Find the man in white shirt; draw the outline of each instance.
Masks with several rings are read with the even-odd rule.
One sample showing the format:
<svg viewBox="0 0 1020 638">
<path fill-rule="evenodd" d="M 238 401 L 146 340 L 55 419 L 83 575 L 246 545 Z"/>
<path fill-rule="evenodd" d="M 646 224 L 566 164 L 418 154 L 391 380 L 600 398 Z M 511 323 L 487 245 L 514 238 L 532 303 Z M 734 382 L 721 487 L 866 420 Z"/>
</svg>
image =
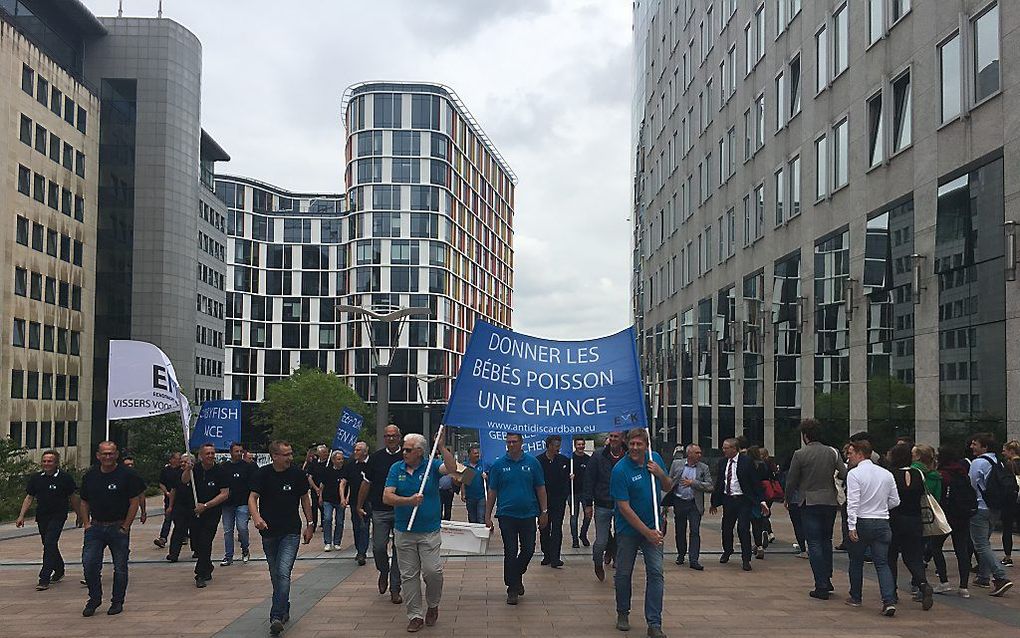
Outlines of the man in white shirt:
<svg viewBox="0 0 1020 638">
<path fill-rule="evenodd" d="M 852 468 L 847 477 L 847 522 L 849 530 L 849 568 L 850 596 L 845 603 L 852 607 L 861 607 L 862 599 L 863 568 L 866 550 L 870 548 L 879 583 L 883 604 L 882 614 L 890 617 L 895 614 L 895 584 L 888 561 L 889 547 L 892 537 L 888 511 L 901 504 L 893 475 L 871 461 L 871 447 L 869 441 L 858 441 L 848 445 L 848 460 Z"/>
</svg>

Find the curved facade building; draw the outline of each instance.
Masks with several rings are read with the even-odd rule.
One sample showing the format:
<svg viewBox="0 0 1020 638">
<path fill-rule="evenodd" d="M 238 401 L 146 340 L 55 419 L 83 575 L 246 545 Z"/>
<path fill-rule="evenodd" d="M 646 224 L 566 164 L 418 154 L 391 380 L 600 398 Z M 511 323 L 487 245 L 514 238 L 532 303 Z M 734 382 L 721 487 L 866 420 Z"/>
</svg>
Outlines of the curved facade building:
<svg viewBox="0 0 1020 638">
<path fill-rule="evenodd" d="M 216 194 L 227 207 L 227 260 L 224 386 L 225 397 L 245 401 L 262 401 L 267 384 L 286 377 L 299 367 L 312 367 L 342 374 L 344 361 L 338 349 L 335 303 L 346 287 L 347 249 L 343 241 L 344 195 L 336 194 L 295 193 L 245 177 L 217 176 Z"/>
<path fill-rule="evenodd" d="M 350 249 L 343 303 L 376 309 L 427 305 L 432 311 L 431 319 L 410 321 L 400 335 L 390 379 L 390 405 L 395 423 L 416 429 L 422 403 L 446 401 L 455 375 L 475 320 L 482 319 L 503 327 L 511 326 L 513 274 L 513 219 L 516 176 L 452 89 L 437 84 L 370 82 L 351 86 L 344 95 L 343 116 L 346 133 L 346 178 L 348 209 L 345 237 Z M 344 313 L 341 335 L 345 371 L 360 396 L 376 401 L 373 353 L 364 325 Z M 377 345 L 391 343 L 384 330 L 375 339 Z"/>
</svg>

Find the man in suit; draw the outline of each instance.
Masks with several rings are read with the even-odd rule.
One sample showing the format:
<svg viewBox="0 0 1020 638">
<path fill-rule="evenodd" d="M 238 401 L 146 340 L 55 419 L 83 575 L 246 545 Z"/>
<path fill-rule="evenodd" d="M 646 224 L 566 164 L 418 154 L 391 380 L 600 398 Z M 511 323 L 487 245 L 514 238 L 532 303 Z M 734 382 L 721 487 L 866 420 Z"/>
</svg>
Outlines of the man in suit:
<svg viewBox="0 0 1020 638">
<path fill-rule="evenodd" d="M 704 494 L 713 492 L 713 485 L 708 466 L 701 461 L 703 450 L 696 444 L 689 444 L 686 449 L 686 459 L 680 457 L 672 462 L 669 475 L 673 485 L 673 505 L 675 521 L 675 535 L 677 551 L 676 565 L 683 565 L 685 556 L 688 551 L 687 530 L 689 525 L 690 533 L 689 550 L 690 568 L 699 571 L 704 570 L 699 561 L 700 551 L 700 525 L 704 510 Z"/>
<path fill-rule="evenodd" d="M 834 588 L 831 582 L 832 570 L 832 544 L 833 528 L 838 505 L 834 478 L 846 481 L 847 471 L 845 463 L 837 450 L 820 442 L 822 431 L 821 425 L 817 420 L 808 418 L 801 421 L 800 430 L 804 446 L 794 453 L 787 477 L 786 490 L 799 495 L 804 534 L 808 545 L 808 555 L 814 578 L 814 589 L 808 593 L 813 598 L 827 600 Z"/>
<path fill-rule="evenodd" d="M 733 543 L 733 528 L 735 523 L 741 546 L 742 566 L 743 571 L 751 571 L 752 542 L 750 532 L 750 521 L 753 507 L 760 507 L 763 514 L 768 514 L 769 510 L 761 486 L 756 479 L 753 461 L 746 455 L 739 453 L 738 441 L 734 438 L 729 438 L 723 441 L 722 450 L 724 457 L 718 464 L 716 476 L 715 488 L 712 492 L 710 514 L 715 515 L 719 506 L 723 506 L 722 531 L 723 552 L 720 558 L 720 563 L 727 563 L 734 552 Z"/>
</svg>

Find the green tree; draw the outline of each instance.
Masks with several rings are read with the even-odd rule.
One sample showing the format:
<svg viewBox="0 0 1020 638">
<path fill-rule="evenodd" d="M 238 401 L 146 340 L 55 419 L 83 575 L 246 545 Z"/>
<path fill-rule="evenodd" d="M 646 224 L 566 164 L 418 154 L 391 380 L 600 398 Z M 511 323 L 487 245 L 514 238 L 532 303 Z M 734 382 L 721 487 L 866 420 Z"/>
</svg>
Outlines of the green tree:
<svg viewBox="0 0 1020 638">
<path fill-rule="evenodd" d="M 25 450 L 16 445 L 12 439 L 0 436 L 0 520 L 7 520 L 16 517 L 25 495 L 25 487 L 26 475 L 38 466 L 25 456 Z"/>
<path fill-rule="evenodd" d="M 114 421 L 120 430 L 127 433 L 127 444 L 121 455 L 127 455 L 134 457 L 136 470 L 150 486 L 156 485 L 160 473 L 171 453 L 186 451 L 180 415 L 175 412 L 162 415 L 128 420 Z"/>
<path fill-rule="evenodd" d="M 289 378 L 273 383 L 266 388 L 264 401 L 256 407 L 254 418 L 255 425 L 268 431 L 272 439 L 290 440 L 297 454 L 315 444 L 332 442 L 340 415 L 345 407 L 365 418 L 359 438 L 374 448 L 374 410 L 370 410 L 353 389 L 333 373 L 325 373 L 317 369 L 301 368 L 294 372 Z"/>
</svg>

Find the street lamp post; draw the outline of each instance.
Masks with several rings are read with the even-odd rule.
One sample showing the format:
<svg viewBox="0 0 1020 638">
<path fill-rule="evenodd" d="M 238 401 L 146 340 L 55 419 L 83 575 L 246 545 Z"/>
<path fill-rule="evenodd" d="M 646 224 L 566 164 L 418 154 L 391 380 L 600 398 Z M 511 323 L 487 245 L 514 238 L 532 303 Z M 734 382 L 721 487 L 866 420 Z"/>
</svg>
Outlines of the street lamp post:
<svg viewBox="0 0 1020 638">
<path fill-rule="evenodd" d="M 390 364 L 392 353 L 398 346 L 400 334 L 406 319 L 410 317 L 431 317 L 431 310 L 427 307 L 412 307 L 378 312 L 358 306 L 341 304 L 336 307 L 336 313 L 347 312 L 365 322 L 371 346 L 377 362 L 375 371 L 377 375 L 376 439 L 379 446 L 384 439 L 384 429 L 388 425 L 389 377 L 392 368 Z M 386 326 L 397 321 L 397 329 L 395 334 L 388 334 L 390 346 L 376 345 L 370 320 L 375 320 Z"/>
<path fill-rule="evenodd" d="M 428 398 L 428 386 L 435 381 L 450 379 L 455 378 L 451 375 L 415 375 L 416 380 L 424 382 L 426 386 L 426 391 L 423 397 L 420 385 L 417 386 L 419 397 L 421 398 L 423 406 L 423 434 L 427 440 L 431 441 L 431 415 L 430 410 L 431 406 L 431 402 Z"/>
</svg>

